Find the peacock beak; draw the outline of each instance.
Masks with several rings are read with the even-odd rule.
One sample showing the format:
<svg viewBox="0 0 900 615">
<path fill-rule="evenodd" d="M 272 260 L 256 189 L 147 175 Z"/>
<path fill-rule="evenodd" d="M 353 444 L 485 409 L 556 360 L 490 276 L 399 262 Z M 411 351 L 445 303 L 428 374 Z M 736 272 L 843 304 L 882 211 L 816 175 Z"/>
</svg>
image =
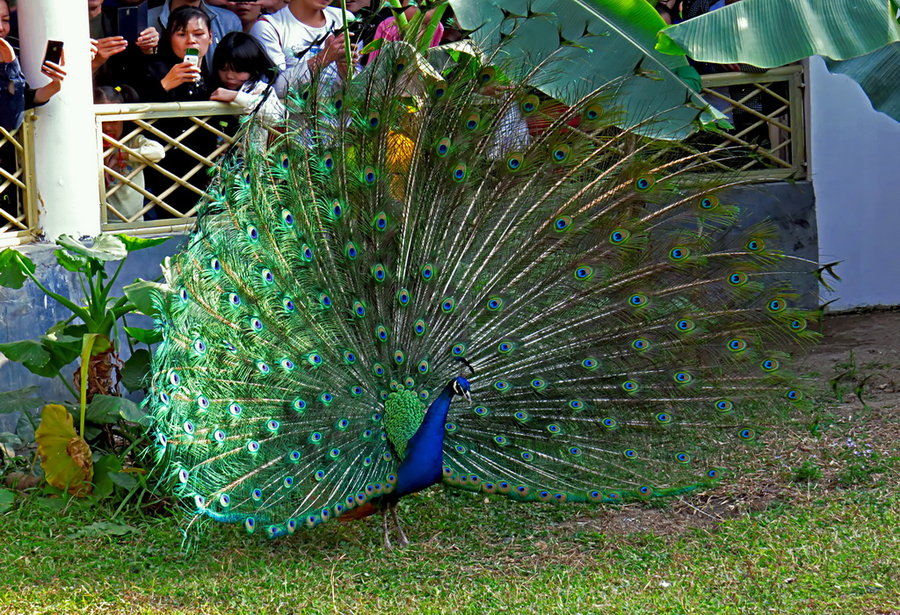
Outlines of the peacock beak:
<svg viewBox="0 0 900 615">
<path fill-rule="evenodd" d="M 472 401 L 471 395 L 469 391 L 468 390 L 464 390 L 463 393 L 464 396 L 469 403 L 473 402 Z"/>
</svg>

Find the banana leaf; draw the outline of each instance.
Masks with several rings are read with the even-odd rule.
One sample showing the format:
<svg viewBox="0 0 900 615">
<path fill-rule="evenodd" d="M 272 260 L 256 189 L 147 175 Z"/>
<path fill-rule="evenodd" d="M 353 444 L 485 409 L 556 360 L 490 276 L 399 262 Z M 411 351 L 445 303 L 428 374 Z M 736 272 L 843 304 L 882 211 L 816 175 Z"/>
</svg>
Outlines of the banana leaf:
<svg viewBox="0 0 900 615">
<path fill-rule="evenodd" d="M 699 61 L 724 64 L 742 63 L 764 68 L 780 66 L 814 55 L 821 55 L 836 60 L 844 60 L 863 55 L 900 40 L 900 25 L 897 21 L 897 3 L 892 0 L 743 0 L 736 3 L 666 28 L 659 33 L 656 49 L 668 54 L 685 54 Z"/>
<path fill-rule="evenodd" d="M 652 6 L 644 0 L 449 0 L 458 23 L 488 56 L 495 54 L 496 60 L 510 76 L 522 78 L 541 66 L 532 83 L 543 92 L 570 105 L 597 88 L 608 83 L 613 97 L 611 106 L 621 113 L 620 126 L 659 138 L 682 139 L 701 125 L 710 125 L 725 119 L 697 93 L 700 85 L 699 76 L 683 57 L 662 55 L 654 49 L 657 32 L 666 25 Z"/>
<path fill-rule="evenodd" d="M 893 43 L 868 54 L 844 61 L 826 60 L 826 65 L 831 72 L 846 75 L 858 82 L 868 97 L 875 109 L 884 113 L 895 120 L 900 121 L 900 43 Z"/>
</svg>

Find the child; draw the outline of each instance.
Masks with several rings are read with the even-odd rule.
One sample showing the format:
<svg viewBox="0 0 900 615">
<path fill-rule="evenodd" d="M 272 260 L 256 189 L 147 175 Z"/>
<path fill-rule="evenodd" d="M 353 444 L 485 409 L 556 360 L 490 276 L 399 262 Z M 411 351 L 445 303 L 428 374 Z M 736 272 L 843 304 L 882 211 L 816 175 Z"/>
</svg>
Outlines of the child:
<svg viewBox="0 0 900 615">
<path fill-rule="evenodd" d="M 271 15 L 265 15 L 252 26 L 251 33 L 262 45 L 267 54 L 282 71 L 275 85 L 279 97 L 284 97 L 292 83 L 309 81 L 311 74 L 321 71 L 322 80 L 332 82 L 346 75 L 347 69 L 343 35 L 333 34 L 343 27 L 342 9 L 329 6 L 330 0 L 291 0 L 287 6 Z M 348 12 L 348 20 L 353 15 Z"/>
<path fill-rule="evenodd" d="M 130 222 L 143 220 L 143 214 L 138 215 L 144 207 L 144 195 L 141 191 L 145 189 L 143 168 L 148 162 L 157 163 L 166 155 L 163 146 L 159 143 L 146 137 L 142 134 L 138 134 L 122 144 L 132 152 L 127 152 L 109 143 L 104 156 L 106 193 L 106 203 L 115 210 L 122 221 Z M 129 86 L 102 86 L 94 89 L 94 104 L 118 104 L 137 101 L 137 93 Z M 123 121 L 102 122 L 103 134 L 117 141 L 121 141 L 124 130 Z M 121 177 L 126 178 L 131 185 L 124 183 Z"/>
<path fill-rule="evenodd" d="M 230 32 L 220 42 L 213 59 L 213 77 L 221 86 L 214 90 L 210 98 L 215 101 L 234 103 L 243 107 L 244 113 L 250 113 L 258 108 L 258 113 L 264 123 L 275 124 L 284 119 L 285 108 L 273 93 L 270 84 L 275 80 L 278 70 L 256 39 L 242 32 Z"/>
</svg>

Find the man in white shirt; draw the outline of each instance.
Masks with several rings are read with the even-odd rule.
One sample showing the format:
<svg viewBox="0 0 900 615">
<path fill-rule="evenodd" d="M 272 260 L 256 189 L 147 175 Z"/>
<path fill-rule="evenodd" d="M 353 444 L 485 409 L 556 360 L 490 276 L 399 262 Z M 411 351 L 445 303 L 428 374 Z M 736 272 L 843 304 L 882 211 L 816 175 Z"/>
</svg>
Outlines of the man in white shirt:
<svg viewBox="0 0 900 615">
<path fill-rule="evenodd" d="M 282 72 L 274 86 L 279 97 L 284 97 L 290 84 L 309 80 L 312 72 L 321 71 L 321 78 L 326 81 L 335 81 L 347 72 L 343 34 L 334 35 L 343 27 L 343 16 L 340 8 L 331 7 L 329 0 L 291 0 L 287 6 L 272 14 L 263 16 L 252 26 L 251 33 L 262 45 L 269 56 Z M 353 15 L 348 13 L 348 20 Z"/>
</svg>

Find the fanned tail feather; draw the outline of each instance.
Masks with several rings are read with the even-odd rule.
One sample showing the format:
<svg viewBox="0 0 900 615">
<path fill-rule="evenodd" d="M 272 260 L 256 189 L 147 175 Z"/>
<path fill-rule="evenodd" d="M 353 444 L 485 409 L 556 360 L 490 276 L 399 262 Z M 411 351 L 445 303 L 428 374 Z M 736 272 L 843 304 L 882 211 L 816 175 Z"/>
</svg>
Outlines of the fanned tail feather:
<svg viewBox="0 0 900 615">
<path fill-rule="evenodd" d="M 444 482 L 522 500 L 614 501 L 674 495 L 703 487 L 720 476 L 719 452 L 754 440 L 775 412 L 788 411 L 802 396 L 785 370 L 790 350 L 813 338 L 810 314 L 798 307 L 771 227 L 764 224 L 736 231 L 740 210 L 728 202 L 729 189 L 748 182 L 741 174 L 727 172 L 727 152 L 718 158 L 617 130 L 602 87 L 561 114 L 552 114 L 527 83 L 498 83 L 502 71 L 466 54 L 427 70 L 410 45 L 388 44 L 365 74 L 330 93 L 315 83 L 299 86 L 289 97 L 290 116 L 262 152 L 249 135 L 219 175 L 187 248 L 171 261 L 158 324 L 165 340 L 155 354 L 152 402 L 159 462 L 179 495 L 192 500 L 195 513 L 278 536 L 343 515 L 365 516 L 396 481 L 397 449 L 384 430 L 384 403 L 392 392 L 411 389 L 427 405 L 466 362 L 472 367 L 472 408 L 454 402 L 445 430 Z"/>
</svg>

